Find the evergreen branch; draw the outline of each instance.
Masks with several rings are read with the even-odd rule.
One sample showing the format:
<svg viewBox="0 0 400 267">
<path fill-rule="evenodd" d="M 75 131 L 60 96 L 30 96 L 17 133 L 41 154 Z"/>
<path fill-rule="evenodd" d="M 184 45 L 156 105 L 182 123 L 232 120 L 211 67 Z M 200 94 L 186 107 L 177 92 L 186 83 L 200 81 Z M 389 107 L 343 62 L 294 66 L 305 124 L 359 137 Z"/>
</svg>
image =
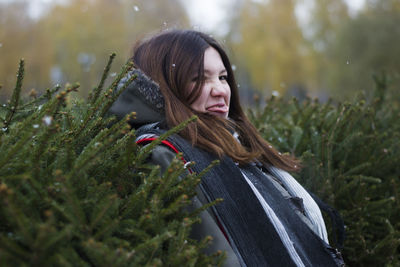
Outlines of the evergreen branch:
<svg viewBox="0 0 400 267">
<path fill-rule="evenodd" d="M 54 134 L 55 127 L 50 127 L 46 126 L 46 128 L 44 134 L 43 134 L 37 138 L 37 144 L 33 150 L 31 156 L 32 162 L 33 164 L 32 169 L 33 177 L 36 181 L 40 178 L 40 174 L 41 164 L 42 163 L 41 158 L 43 157 L 43 153 L 48 146 L 51 137 L 55 137 Z"/>
<path fill-rule="evenodd" d="M 340 143 L 335 146 L 335 150 L 333 156 L 335 158 L 345 151 L 351 144 L 359 139 L 363 134 L 362 132 L 354 131 L 354 132 L 347 135 L 345 137 Z"/>
<path fill-rule="evenodd" d="M 103 89 L 104 83 L 107 77 L 111 67 L 113 61 L 116 55 L 115 53 L 112 53 L 109 58 L 108 62 L 105 68 L 104 69 L 103 74 L 101 80 L 99 84 L 91 93 L 90 103 L 93 104 L 96 102 L 100 94 L 102 89 Z"/>
<path fill-rule="evenodd" d="M 101 130 L 99 134 L 97 134 L 95 138 L 92 139 L 90 143 L 86 146 L 75 161 L 74 165 L 68 176 L 73 178 L 76 174 L 76 173 L 81 171 L 85 168 L 89 166 L 86 165 L 95 158 L 97 157 L 99 152 L 109 148 L 107 147 L 112 145 L 116 137 L 111 137 L 110 140 L 107 137 L 114 134 L 118 128 L 120 131 L 124 125 L 126 125 L 125 121 L 122 120 L 114 125 L 113 125 L 111 129 L 105 129 Z"/>
<path fill-rule="evenodd" d="M 116 219 L 109 221 L 105 221 L 107 222 L 103 224 L 103 227 L 98 230 L 94 235 L 94 239 L 103 239 L 105 235 L 109 232 L 113 231 L 114 230 L 119 226 L 120 222 L 120 221 L 117 217 Z"/>
<path fill-rule="evenodd" d="M 9 104 L 9 110 L 3 122 L 3 129 L 7 130 L 16 111 L 19 103 L 20 95 L 22 87 L 22 83 L 24 76 L 24 59 L 21 59 L 20 61 L 18 70 L 17 75 L 17 80 L 15 88 L 13 92 L 11 100 Z"/>
<path fill-rule="evenodd" d="M 292 129 L 291 137 L 292 141 L 292 146 L 291 153 L 294 155 L 296 151 L 296 149 L 301 141 L 303 136 L 303 129 L 301 127 L 297 126 L 293 126 Z"/>
<path fill-rule="evenodd" d="M 186 194 L 183 194 L 178 197 L 172 202 L 168 204 L 168 206 L 162 209 L 160 215 L 164 217 L 175 213 L 179 211 L 182 207 L 188 205 L 191 201 Z M 153 213 L 151 214 L 158 214 L 154 212 L 154 208 L 152 204 L 152 209 Z"/>
<path fill-rule="evenodd" d="M 26 143 L 30 141 L 33 134 L 37 132 L 37 129 L 30 127 L 34 130 L 29 131 L 27 130 L 20 134 L 24 134 L 22 136 L 17 143 L 11 146 L 12 147 L 7 150 L 9 151 L 3 151 L 0 155 L 1 155 L 0 162 L 0 169 L 2 169 L 6 164 L 15 159 L 16 156 L 21 149 L 22 147 L 26 145 Z"/>
<path fill-rule="evenodd" d="M 120 159 L 113 164 L 109 170 L 110 170 L 109 175 L 111 177 L 117 177 L 121 172 L 121 170 L 128 169 L 131 163 L 133 157 L 134 158 L 135 157 L 135 153 L 137 146 L 135 139 L 134 131 L 130 131 L 130 132 L 123 136 L 122 138 L 118 139 L 113 147 L 113 150 L 109 151 L 110 154 L 115 153 L 122 152 Z"/>
<path fill-rule="evenodd" d="M 64 205 L 62 204 L 64 203 L 57 203 L 54 199 L 53 201 L 49 201 L 50 205 L 52 208 L 53 209 L 65 219 L 72 223 L 73 223 L 75 219 L 74 215 L 67 210 L 66 210 Z"/>
<path fill-rule="evenodd" d="M 119 231 L 130 238 L 131 240 L 135 240 L 136 243 L 139 243 L 152 237 L 151 236 L 151 235 L 142 229 L 136 227 L 133 225 L 136 225 L 136 221 L 131 219 L 129 219 L 122 222 L 121 222 Z M 134 216 L 131 217 L 134 218 Z M 126 225 L 126 226 L 124 225 L 125 223 Z"/>
<path fill-rule="evenodd" d="M 154 193 L 155 196 L 159 196 L 160 199 L 164 199 L 166 191 L 171 189 L 171 186 L 175 184 L 179 181 L 181 177 L 184 172 L 188 171 L 184 169 L 183 164 L 181 159 L 182 155 L 183 154 L 179 153 L 172 162 L 165 172 L 165 173 L 162 178 L 160 183 L 155 190 Z M 157 170 L 159 169 L 158 167 Z"/>
<path fill-rule="evenodd" d="M 350 176 L 346 176 L 347 179 L 358 179 L 358 181 L 366 182 L 369 183 L 374 184 L 378 184 L 382 183 L 382 179 L 376 177 L 360 175 L 352 175 Z"/>
<path fill-rule="evenodd" d="M 100 112 L 99 111 L 99 116 L 103 117 L 108 111 L 116 100 L 128 87 L 137 77 L 136 73 L 134 76 L 133 74 L 117 93 L 113 94 L 112 93 L 112 89 L 109 89 L 109 92 L 105 94 L 105 96 L 107 99 L 104 104 Z"/>
<path fill-rule="evenodd" d="M 308 105 L 304 108 L 302 120 L 302 124 L 301 125 L 302 129 L 308 129 L 310 124 L 312 124 L 313 120 L 310 118 L 315 114 L 316 114 L 318 107 L 318 105 L 314 105 L 309 102 L 308 101 Z"/>
<path fill-rule="evenodd" d="M 219 164 L 220 162 L 219 160 L 215 160 L 211 162 L 210 165 L 205 168 L 199 173 L 196 175 L 200 178 L 202 177 L 208 172 L 215 166 Z"/>
<path fill-rule="evenodd" d="M 13 260 L 23 261 L 28 262 L 30 261 L 31 255 L 19 244 L 15 241 L 10 238 L 5 237 L 3 234 L 0 234 L 0 246 L 1 250 L 2 250 L 10 255 Z"/>
<path fill-rule="evenodd" d="M 42 109 L 38 112 L 33 114 L 20 125 L 18 130 L 16 134 L 18 137 L 22 135 L 22 137 L 14 144 L 11 147 L 6 153 L 2 153 L 2 158 L 0 158 L 0 168 L 1 168 L 15 157 L 15 156 L 20 150 L 23 145 L 30 141 L 32 135 L 39 130 L 31 126 L 40 119 L 41 120 L 45 114 L 50 114 L 54 116 L 58 110 L 65 102 L 65 98 L 68 93 L 75 90 L 79 85 L 75 85 L 68 88 L 66 91 L 62 92 L 55 98 L 51 101 L 47 102 Z"/>
<path fill-rule="evenodd" d="M 69 240 L 71 236 L 74 229 L 72 225 L 65 225 L 63 229 L 51 235 L 47 235 L 47 240 L 44 241 L 46 242 L 40 242 L 37 244 L 37 248 L 42 251 L 47 252 L 50 250 L 54 249 L 54 247 L 57 247 L 57 243 L 62 242 L 66 241 L 64 240 Z M 49 255 L 45 255 L 44 259 L 47 259 Z"/>
<path fill-rule="evenodd" d="M 31 249 L 35 255 L 31 260 L 31 264 L 34 266 L 41 266 L 46 265 L 45 262 L 49 260 L 49 256 L 51 255 L 53 247 L 55 244 L 61 241 L 72 232 L 73 227 L 70 225 L 61 230 L 56 232 L 52 226 L 53 222 L 53 218 L 50 218 L 50 221 L 40 224 L 38 228 L 38 232 L 35 240 L 33 244 L 31 244 Z"/>
<path fill-rule="evenodd" d="M 130 61 L 124 65 L 121 70 L 117 77 L 116 77 L 112 83 L 106 90 L 105 95 L 104 93 L 102 98 L 99 97 L 96 101 L 92 106 L 99 107 L 104 105 L 104 102 L 107 102 L 107 97 L 108 99 L 112 98 L 111 95 L 114 94 L 117 89 L 120 82 L 133 67 L 133 62 Z"/>
<path fill-rule="evenodd" d="M 381 214 L 381 212 L 386 212 L 388 207 L 389 207 L 392 205 L 395 200 L 393 197 L 388 197 L 390 198 L 386 198 L 378 200 L 368 202 L 367 204 L 369 212 L 372 214 L 375 212 L 377 212 Z M 386 223 L 385 223 L 386 225 L 388 224 Z"/>
<path fill-rule="evenodd" d="M 75 225 L 77 229 L 85 229 L 87 226 L 87 221 L 84 210 L 82 205 L 80 205 L 80 202 L 76 193 L 77 189 L 72 183 L 71 179 L 67 179 L 65 185 L 66 186 L 66 190 L 64 194 L 65 197 L 68 204 L 69 204 L 69 208 L 71 208 L 70 214 L 71 214 L 73 219 L 71 222 Z"/>
<path fill-rule="evenodd" d="M 40 199 L 43 199 L 46 194 L 45 193 L 43 186 L 43 184 L 36 179 L 32 179 L 31 177 L 26 178 L 27 182 L 31 187 L 36 192 Z"/>
<path fill-rule="evenodd" d="M 130 218 L 134 218 L 142 214 L 142 210 L 144 209 L 146 200 L 147 198 L 147 194 L 146 190 L 143 186 L 139 188 L 138 187 L 137 191 L 129 196 L 129 199 L 127 199 L 120 209 L 121 210 L 120 214 L 121 218 L 125 219 Z"/>
<path fill-rule="evenodd" d="M 57 84 L 53 89 L 47 89 L 45 94 L 42 95 L 35 99 L 31 100 L 31 101 L 24 104 L 20 106 L 20 110 L 22 110 L 28 107 L 41 102 L 42 101 L 47 100 L 45 99 L 50 100 L 52 95 L 58 91 L 61 87 L 61 86 Z"/>
<path fill-rule="evenodd" d="M 152 238 L 141 243 L 133 249 L 137 252 L 148 254 L 150 252 L 152 255 L 154 251 L 155 250 L 159 249 L 161 244 L 166 240 L 172 237 L 173 236 L 171 232 L 167 231 L 159 235 L 157 235 Z M 150 257 L 149 262 L 151 259 Z"/>
<path fill-rule="evenodd" d="M 349 176 L 349 175 L 357 173 L 361 171 L 361 170 L 365 170 L 366 168 L 371 166 L 371 162 L 363 162 L 358 165 L 353 167 L 349 170 L 344 173 L 343 176 Z"/>
<path fill-rule="evenodd" d="M 375 83 L 374 98 L 373 107 L 374 107 L 376 111 L 378 111 L 382 108 L 384 101 L 386 91 L 387 93 L 388 83 L 388 79 L 386 74 L 382 73 L 381 75 L 375 74 L 373 75 L 373 79 Z"/>
<path fill-rule="evenodd" d="M 118 85 L 121 80 L 128 72 L 134 68 L 134 62 L 129 60 L 123 67 L 121 71 L 117 77 L 109 87 L 108 89 L 109 89 L 113 90 L 113 94 L 115 91 L 118 87 Z"/>
<path fill-rule="evenodd" d="M 104 217 L 104 216 L 113 205 L 114 204 L 117 202 L 117 197 L 116 195 L 112 195 L 106 200 L 104 201 L 107 203 L 103 204 L 102 202 L 100 206 L 102 207 L 97 214 L 92 215 L 92 217 L 95 219 L 92 219 L 89 227 L 90 231 L 94 231 L 93 230 L 99 223 Z"/>
<path fill-rule="evenodd" d="M 96 113 L 99 109 L 101 107 L 103 107 L 106 105 L 112 105 L 112 103 L 110 104 L 106 104 L 110 101 L 109 97 L 113 99 L 109 93 L 105 93 L 102 97 L 98 97 L 94 104 L 90 105 L 90 107 L 89 111 L 81 124 L 80 128 L 74 131 L 74 138 L 77 139 L 82 133 L 89 123 L 94 117 Z M 125 65 L 122 69 L 120 73 L 109 88 L 108 91 L 113 90 L 113 88 L 117 87 L 117 86 L 119 82 L 133 66 L 133 62 Z M 101 112 L 102 115 L 97 117 L 102 117 L 108 110 L 108 107 L 107 109 L 103 108 Z"/>
<path fill-rule="evenodd" d="M 1 176 L 2 181 L 5 182 L 12 180 L 22 180 L 26 179 L 29 175 L 29 171 L 25 171 L 27 172 L 16 174 L 6 175 L 0 174 Z"/>
<path fill-rule="evenodd" d="M 187 244 L 186 238 L 187 234 L 190 229 L 190 223 L 188 223 L 188 219 L 184 219 L 180 226 L 176 235 L 176 241 L 180 246 L 178 249 L 177 254 L 181 253 L 181 252 Z"/>
<path fill-rule="evenodd" d="M 17 227 L 16 227 L 20 232 L 22 239 L 23 240 L 25 244 L 33 244 L 34 239 L 33 238 L 32 234 L 29 232 L 29 228 L 32 227 L 29 223 L 29 219 L 24 212 L 20 209 L 20 205 L 17 204 L 19 203 L 15 203 L 15 197 L 16 199 L 15 193 L 9 197 L 7 203 L 8 203 L 7 208 L 9 215 L 14 221 L 13 223 L 15 223 Z"/>
<path fill-rule="evenodd" d="M 326 159 L 325 163 L 326 167 L 325 166 L 326 174 L 326 178 L 328 179 L 332 179 L 333 163 L 333 148 L 334 138 L 336 133 L 336 129 L 337 129 L 339 124 L 343 118 L 344 117 L 344 113 L 346 110 L 346 106 L 343 106 L 343 107 L 340 113 L 337 117 L 336 121 L 334 125 L 329 132 L 329 135 L 327 139 L 326 150 Z"/>
<path fill-rule="evenodd" d="M 195 217 L 199 215 L 202 211 L 204 211 L 213 206 L 224 201 L 222 198 L 218 198 L 213 201 L 205 204 L 201 207 L 195 210 L 189 214 L 189 217 Z"/>
</svg>

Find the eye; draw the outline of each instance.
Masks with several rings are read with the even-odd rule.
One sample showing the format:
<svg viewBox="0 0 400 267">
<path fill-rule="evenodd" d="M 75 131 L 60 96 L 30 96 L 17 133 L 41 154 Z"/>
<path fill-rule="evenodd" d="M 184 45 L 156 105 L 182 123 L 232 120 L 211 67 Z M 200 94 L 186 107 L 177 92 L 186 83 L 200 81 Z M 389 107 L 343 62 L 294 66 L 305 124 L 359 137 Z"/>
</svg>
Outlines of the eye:
<svg viewBox="0 0 400 267">
<path fill-rule="evenodd" d="M 219 78 L 221 80 L 227 81 L 228 77 L 227 75 L 220 75 Z"/>
</svg>

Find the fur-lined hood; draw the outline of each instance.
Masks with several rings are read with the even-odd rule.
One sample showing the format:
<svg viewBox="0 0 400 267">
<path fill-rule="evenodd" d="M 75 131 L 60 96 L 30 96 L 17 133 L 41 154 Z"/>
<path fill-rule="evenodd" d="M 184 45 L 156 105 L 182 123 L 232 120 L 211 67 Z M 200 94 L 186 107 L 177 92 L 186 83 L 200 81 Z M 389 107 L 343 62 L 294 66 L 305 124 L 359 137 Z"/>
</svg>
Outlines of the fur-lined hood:
<svg viewBox="0 0 400 267">
<path fill-rule="evenodd" d="M 126 115 L 132 112 L 136 112 L 136 119 L 130 122 L 132 126 L 136 128 L 142 125 L 160 121 L 165 118 L 164 107 L 164 98 L 159 88 L 159 85 L 146 75 L 139 69 L 135 69 L 127 73 L 127 75 L 118 83 L 117 91 L 122 88 L 132 75 L 137 75 L 137 78 L 131 82 L 131 83 L 120 96 L 119 96 L 110 109 L 110 113 L 114 115 L 119 119 L 121 119 Z"/>
</svg>

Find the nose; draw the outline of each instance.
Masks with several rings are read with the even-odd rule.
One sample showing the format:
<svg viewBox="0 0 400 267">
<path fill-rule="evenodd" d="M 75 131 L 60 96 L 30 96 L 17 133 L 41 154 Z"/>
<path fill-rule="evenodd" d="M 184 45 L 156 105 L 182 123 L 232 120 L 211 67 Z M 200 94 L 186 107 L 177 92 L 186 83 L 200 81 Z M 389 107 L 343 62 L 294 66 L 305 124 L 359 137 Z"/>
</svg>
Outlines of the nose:
<svg viewBox="0 0 400 267">
<path fill-rule="evenodd" d="M 215 81 L 212 85 L 211 95 L 215 97 L 222 96 L 224 96 L 225 97 L 228 92 L 226 91 L 229 90 L 227 85 L 222 83 L 218 80 L 219 81 Z"/>
</svg>

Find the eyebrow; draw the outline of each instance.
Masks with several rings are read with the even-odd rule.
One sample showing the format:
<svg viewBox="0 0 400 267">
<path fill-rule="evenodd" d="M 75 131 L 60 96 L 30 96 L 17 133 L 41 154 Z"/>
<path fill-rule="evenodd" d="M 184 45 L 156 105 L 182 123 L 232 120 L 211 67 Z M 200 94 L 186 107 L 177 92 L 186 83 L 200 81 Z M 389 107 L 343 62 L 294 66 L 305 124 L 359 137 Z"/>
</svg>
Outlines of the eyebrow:
<svg viewBox="0 0 400 267">
<path fill-rule="evenodd" d="M 225 68 L 223 69 L 218 73 L 220 74 L 227 73 L 227 71 Z M 208 74 L 212 73 L 212 71 L 205 69 L 204 68 L 204 73 Z"/>
</svg>

